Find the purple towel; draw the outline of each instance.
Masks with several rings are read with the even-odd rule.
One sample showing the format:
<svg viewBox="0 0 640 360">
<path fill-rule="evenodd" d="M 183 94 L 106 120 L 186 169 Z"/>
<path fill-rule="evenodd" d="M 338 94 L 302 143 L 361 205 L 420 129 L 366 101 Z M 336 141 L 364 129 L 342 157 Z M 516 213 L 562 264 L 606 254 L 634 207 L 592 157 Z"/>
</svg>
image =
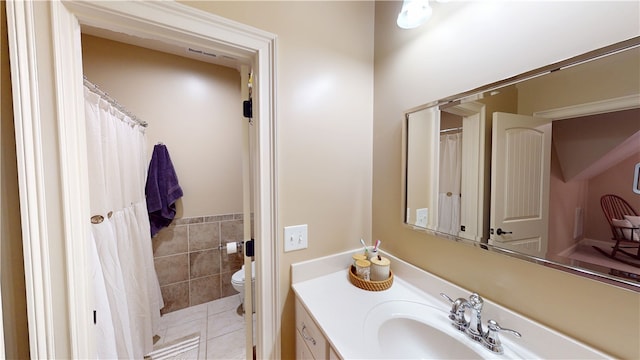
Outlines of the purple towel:
<svg viewBox="0 0 640 360">
<path fill-rule="evenodd" d="M 147 180 L 145 190 L 147 207 L 149 215 L 151 234 L 152 238 L 160 229 L 169 225 L 172 221 L 176 212 L 175 202 L 183 196 L 183 192 L 178 182 L 178 179 L 167 149 L 165 145 L 157 144 L 154 148 L 148 171 Z"/>
</svg>

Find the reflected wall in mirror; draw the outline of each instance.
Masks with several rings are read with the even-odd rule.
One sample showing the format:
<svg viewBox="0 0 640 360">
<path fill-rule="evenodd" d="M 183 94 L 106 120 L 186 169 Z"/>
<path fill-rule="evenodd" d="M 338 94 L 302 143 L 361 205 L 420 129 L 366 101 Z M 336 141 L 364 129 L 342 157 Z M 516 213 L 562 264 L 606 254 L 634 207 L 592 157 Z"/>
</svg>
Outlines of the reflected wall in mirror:
<svg viewBox="0 0 640 360">
<path fill-rule="evenodd" d="M 640 194 L 633 192 L 634 168 L 640 161 L 640 37 L 467 93 L 454 96 L 412 109 L 405 114 L 404 145 L 405 207 L 404 222 L 416 229 L 487 245 L 491 249 L 506 249 L 508 253 L 538 261 L 543 260 L 640 288 L 640 258 L 611 256 L 612 232 L 600 204 L 600 197 L 610 193 L 619 195 L 640 212 Z"/>
</svg>

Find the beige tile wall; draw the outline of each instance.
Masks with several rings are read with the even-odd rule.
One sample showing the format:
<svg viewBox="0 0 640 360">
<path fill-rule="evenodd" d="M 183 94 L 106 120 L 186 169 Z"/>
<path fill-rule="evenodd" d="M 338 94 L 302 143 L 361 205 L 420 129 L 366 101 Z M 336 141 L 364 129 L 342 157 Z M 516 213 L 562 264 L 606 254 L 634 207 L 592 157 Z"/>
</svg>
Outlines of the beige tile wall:
<svg viewBox="0 0 640 360">
<path fill-rule="evenodd" d="M 226 243 L 243 241 L 243 214 L 226 214 L 221 215 L 194 217 L 177 219 L 168 227 L 161 230 L 152 240 L 155 266 L 159 281 L 165 306 L 162 310 L 163 314 L 232 295 L 237 293 L 230 284 L 232 274 L 241 268 L 243 261 L 243 252 L 241 246 L 236 254 L 227 254 Z"/>
</svg>

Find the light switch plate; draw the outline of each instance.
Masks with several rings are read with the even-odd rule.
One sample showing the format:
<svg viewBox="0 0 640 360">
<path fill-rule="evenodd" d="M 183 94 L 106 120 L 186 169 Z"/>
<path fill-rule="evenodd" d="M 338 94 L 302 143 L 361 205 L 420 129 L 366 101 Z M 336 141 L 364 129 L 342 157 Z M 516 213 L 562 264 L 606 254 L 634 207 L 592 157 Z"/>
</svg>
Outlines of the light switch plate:
<svg viewBox="0 0 640 360">
<path fill-rule="evenodd" d="M 284 252 L 294 251 L 295 250 L 306 249 L 308 246 L 308 228 L 306 223 L 302 225 L 288 226 L 284 228 Z"/>
</svg>

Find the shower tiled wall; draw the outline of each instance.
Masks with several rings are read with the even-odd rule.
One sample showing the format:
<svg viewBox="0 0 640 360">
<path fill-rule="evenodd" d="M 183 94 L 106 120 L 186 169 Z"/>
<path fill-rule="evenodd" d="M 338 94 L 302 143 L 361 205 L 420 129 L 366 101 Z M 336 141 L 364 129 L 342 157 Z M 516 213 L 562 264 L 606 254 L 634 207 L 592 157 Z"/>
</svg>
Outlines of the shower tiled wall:
<svg viewBox="0 0 640 360">
<path fill-rule="evenodd" d="M 170 226 L 161 230 L 152 240 L 155 267 L 158 277 L 165 306 L 162 310 L 162 314 L 232 295 L 237 293 L 231 284 L 231 278 L 234 272 L 240 269 L 243 263 L 243 253 L 241 245 L 235 254 L 227 254 L 226 243 L 243 241 L 243 214 L 226 214 L 209 216 L 176 219 Z"/>
</svg>

